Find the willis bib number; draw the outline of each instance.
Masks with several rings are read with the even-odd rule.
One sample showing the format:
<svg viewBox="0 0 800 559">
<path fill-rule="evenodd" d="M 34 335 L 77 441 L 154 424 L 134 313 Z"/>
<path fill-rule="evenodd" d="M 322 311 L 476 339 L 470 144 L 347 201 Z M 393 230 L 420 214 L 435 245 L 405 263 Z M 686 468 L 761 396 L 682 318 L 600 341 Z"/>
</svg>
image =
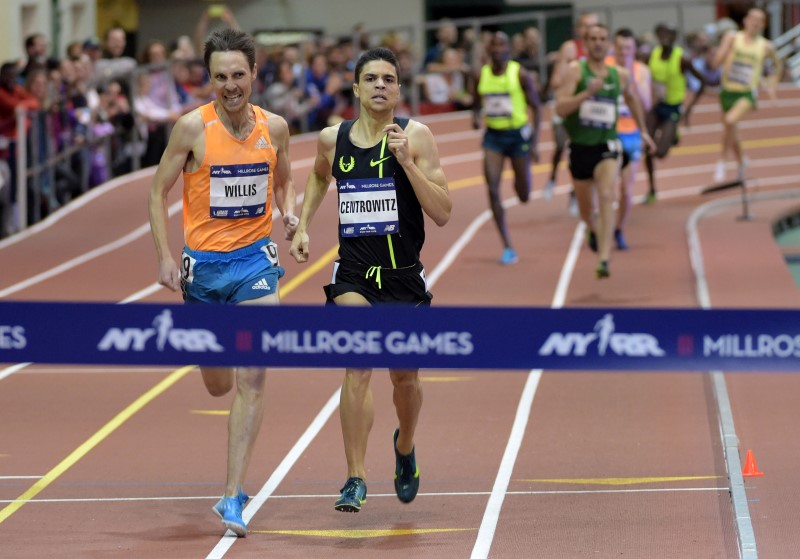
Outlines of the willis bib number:
<svg viewBox="0 0 800 559">
<path fill-rule="evenodd" d="M 255 218 L 263 216 L 267 210 L 268 203 L 270 166 L 268 162 L 260 162 L 251 164 L 227 165 L 210 165 L 210 218 L 221 219 Z"/>
</svg>

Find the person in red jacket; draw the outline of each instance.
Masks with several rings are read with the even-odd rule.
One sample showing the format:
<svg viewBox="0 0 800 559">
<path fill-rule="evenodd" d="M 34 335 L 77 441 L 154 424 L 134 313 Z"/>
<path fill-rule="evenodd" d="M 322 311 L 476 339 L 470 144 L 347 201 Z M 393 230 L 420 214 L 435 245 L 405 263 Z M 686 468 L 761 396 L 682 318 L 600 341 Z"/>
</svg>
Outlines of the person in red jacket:
<svg viewBox="0 0 800 559">
<path fill-rule="evenodd" d="M 7 62 L 0 66 L 0 136 L 2 143 L 6 145 L 5 154 L 9 169 L 9 178 L 8 185 L 11 189 L 11 203 L 16 204 L 16 189 L 17 171 L 16 167 L 17 151 L 17 120 L 16 111 L 17 107 L 28 110 L 38 110 L 40 106 L 39 101 L 22 86 L 18 83 L 19 69 L 15 62 Z M 26 122 L 30 123 L 29 118 Z"/>
</svg>

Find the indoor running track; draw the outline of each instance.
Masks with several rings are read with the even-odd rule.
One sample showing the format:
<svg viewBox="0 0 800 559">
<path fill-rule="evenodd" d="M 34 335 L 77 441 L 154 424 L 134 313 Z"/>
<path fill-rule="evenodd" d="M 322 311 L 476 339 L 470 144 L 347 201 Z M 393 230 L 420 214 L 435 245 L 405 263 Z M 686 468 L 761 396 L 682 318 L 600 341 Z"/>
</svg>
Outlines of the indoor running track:
<svg viewBox="0 0 800 559">
<path fill-rule="evenodd" d="M 416 441 L 423 485 L 416 501 L 404 506 L 393 495 L 391 434 L 396 424 L 386 370 L 373 375 L 376 415 L 367 456 L 369 499 L 360 514 L 335 513 L 332 505 L 346 475 L 337 408 L 341 370 L 273 370 L 268 374 L 265 419 L 244 488 L 255 498 L 248 507 L 250 535 L 245 539 L 228 538 L 210 509 L 223 491 L 228 396 L 215 400 L 205 392 L 196 369 L 48 366 L 35 364 L 0 364 L 0 556 L 11 558 L 70 557 L 290 557 L 581 558 L 736 558 L 740 552 L 711 377 L 703 373 L 424 370 L 425 402 Z M 594 279 L 595 256 L 584 246 L 580 223 L 566 212 L 569 173 L 562 167 L 554 200 L 540 198 L 552 149 L 549 126 L 543 129 L 540 164 L 536 164 L 532 202 L 519 205 L 505 176 L 509 226 L 521 262 L 505 268 L 496 263 L 502 247 L 490 217 L 481 172 L 480 132 L 472 130 L 466 112 L 425 119 L 435 133 L 455 204 L 450 222 L 441 230 L 429 222 L 424 257 L 436 305 L 614 307 L 699 307 L 698 280 L 690 262 L 689 236 L 695 235 L 702 252 L 710 304 L 716 307 L 798 308 L 800 297 L 772 235 L 772 221 L 798 207 L 800 91 L 786 88 L 743 123 L 742 134 L 749 157 L 750 220 L 743 220 L 738 190 L 701 197 L 700 191 L 710 184 L 720 142 L 719 110 L 710 95 L 699 105 L 680 144 L 658 168 L 659 199 L 654 205 L 639 205 L 646 183 L 641 175 L 636 187 L 637 201 L 626 229 L 631 251 L 613 254 L 610 280 Z M 157 267 L 147 221 L 146 199 L 152 168 L 97 188 L 24 234 L 0 242 L 0 298 L 41 301 L 179 302 L 179 295 L 156 287 Z M 787 558 L 800 548 L 798 445 L 794 428 L 800 421 L 800 375 L 755 373 L 726 374 L 733 421 L 742 449 L 752 449 L 765 476 L 746 479 L 746 494 L 759 558 Z M 321 304 L 336 246 L 334 193 L 328 194 L 311 229 L 311 262 L 296 266 L 282 242 L 281 258 L 288 271 L 281 288 L 284 304 Z M 293 175 L 300 195 L 312 162 L 316 138 L 311 134 L 292 140 Z M 175 254 L 181 247 L 180 187 L 174 188 L 170 235 Z"/>
</svg>

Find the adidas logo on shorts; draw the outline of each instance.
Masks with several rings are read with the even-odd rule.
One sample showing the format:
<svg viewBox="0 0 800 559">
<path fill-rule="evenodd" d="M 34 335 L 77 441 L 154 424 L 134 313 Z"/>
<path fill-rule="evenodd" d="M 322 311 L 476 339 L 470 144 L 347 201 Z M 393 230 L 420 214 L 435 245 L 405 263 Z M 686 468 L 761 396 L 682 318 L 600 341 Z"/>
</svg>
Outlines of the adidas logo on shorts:
<svg viewBox="0 0 800 559">
<path fill-rule="evenodd" d="M 256 150 L 257 149 L 268 149 L 271 147 L 270 146 L 266 140 L 262 135 L 258 140 L 255 145 Z"/>
<path fill-rule="evenodd" d="M 252 289 L 259 290 L 271 290 L 269 284 L 265 278 L 261 278 L 257 283 L 252 286 Z"/>
</svg>

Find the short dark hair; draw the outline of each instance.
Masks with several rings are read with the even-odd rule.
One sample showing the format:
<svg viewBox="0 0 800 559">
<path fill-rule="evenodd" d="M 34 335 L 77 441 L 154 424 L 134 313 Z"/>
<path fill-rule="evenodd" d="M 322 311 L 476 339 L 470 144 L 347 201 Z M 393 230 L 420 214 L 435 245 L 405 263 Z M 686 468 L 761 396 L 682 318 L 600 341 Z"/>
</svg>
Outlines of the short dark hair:
<svg viewBox="0 0 800 559">
<path fill-rule="evenodd" d="M 354 79 L 357 84 L 364 66 L 369 62 L 379 60 L 384 60 L 394 65 L 399 80 L 400 69 L 399 68 L 399 64 L 394 53 L 390 49 L 382 47 L 378 47 L 366 51 L 360 56 L 356 64 L 354 72 Z"/>
<path fill-rule="evenodd" d="M 227 28 L 227 29 L 216 31 L 210 34 L 204 45 L 204 62 L 206 69 L 210 71 L 210 60 L 212 53 L 217 52 L 238 51 L 245 55 L 250 69 L 255 68 L 255 42 L 252 36 L 245 32 Z"/>
<path fill-rule="evenodd" d="M 34 44 L 37 38 L 45 36 L 41 33 L 34 33 L 26 37 L 24 45 L 26 49 L 27 49 L 31 48 Z"/>
<path fill-rule="evenodd" d="M 626 38 L 624 39 L 634 38 L 635 40 L 635 35 L 631 29 L 627 27 L 623 27 L 623 28 L 618 29 L 615 34 L 615 38 L 617 37 Z"/>
</svg>

